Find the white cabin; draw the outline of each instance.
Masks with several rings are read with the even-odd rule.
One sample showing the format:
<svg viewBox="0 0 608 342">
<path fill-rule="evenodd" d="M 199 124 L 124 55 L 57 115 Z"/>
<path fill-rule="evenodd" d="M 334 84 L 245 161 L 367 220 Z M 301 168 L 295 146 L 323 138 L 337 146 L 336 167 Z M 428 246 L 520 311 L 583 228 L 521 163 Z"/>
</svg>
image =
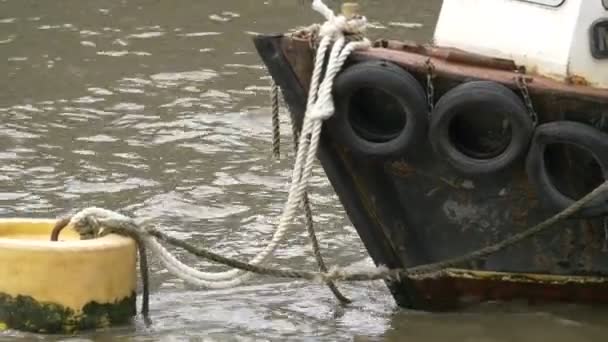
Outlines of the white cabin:
<svg viewBox="0 0 608 342">
<path fill-rule="evenodd" d="M 593 87 L 608 88 L 608 0 L 444 0 L 434 35 L 434 43 L 438 46 L 451 47 L 489 56 L 512 59 L 516 64 L 525 66 L 529 73 L 540 74 L 563 81 L 569 80 L 586 82 Z"/>
</svg>

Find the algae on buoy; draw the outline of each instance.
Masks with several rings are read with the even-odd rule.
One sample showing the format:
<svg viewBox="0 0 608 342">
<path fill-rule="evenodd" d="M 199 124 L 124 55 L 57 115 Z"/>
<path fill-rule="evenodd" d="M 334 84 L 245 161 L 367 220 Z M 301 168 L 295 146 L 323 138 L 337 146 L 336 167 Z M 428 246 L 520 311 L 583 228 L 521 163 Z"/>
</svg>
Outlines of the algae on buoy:
<svg viewBox="0 0 608 342">
<path fill-rule="evenodd" d="M 0 219 L 0 293 L 0 329 L 13 329 L 39 333 L 71 333 L 84 330 L 101 328 L 128 323 L 136 313 L 136 289 L 137 279 L 136 272 L 137 250 L 135 242 L 129 238 L 112 234 L 99 238 L 87 240 L 80 240 L 78 234 L 70 227 L 65 229 L 58 242 L 49 242 L 50 234 L 56 221 L 48 219 Z"/>
</svg>

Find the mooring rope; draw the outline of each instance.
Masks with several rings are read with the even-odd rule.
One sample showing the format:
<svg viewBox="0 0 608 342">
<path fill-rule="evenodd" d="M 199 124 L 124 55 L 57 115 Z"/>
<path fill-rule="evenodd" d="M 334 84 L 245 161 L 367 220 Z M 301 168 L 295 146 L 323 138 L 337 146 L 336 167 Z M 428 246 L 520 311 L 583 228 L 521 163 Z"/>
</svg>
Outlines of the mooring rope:
<svg viewBox="0 0 608 342">
<path fill-rule="evenodd" d="M 314 218 L 307 190 L 304 194 L 303 203 L 304 214 L 305 220 L 305 224 L 315 259 L 316 259 L 318 267 L 321 272 L 328 272 L 327 266 L 322 255 L 321 250 L 314 227 Z M 327 281 L 327 285 L 331 292 L 338 300 L 342 304 L 348 304 L 352 302 L 350 299 L 343 295 L 333 281 Z M 291 121 L 292 133 L 294 146 L 294 150 L 298 151 L 298 143 L 300 134 L 292 116 Z"/>
<path fill-rule="evenodd" d="M 274 158 L 279 159 L 280 157 L 280 147 L 281 143 L 280 136 L 280 117 L 279 92 L 279 88 L 275 82 L 271 80 L 271 86 L 270 93 L 272 116 L 272 153 Z"/>
<path fill-rule="evenodd" d="M 308 105 L 300 138 L 288 197 L 277 227 L 272 238 L 263 250 L 248 262 L 253 265 L 263 264 L 278 246 L 285 236 L 291 223 L 295 219 L 298 207 L 302 204 L 315 159 L 323 120 L 331 116 L 334 110 L 331 90 L 334 78 L 346 59 L 353 50 L 367 48 L 371 45 L 367 40 L 345 44 L 344 32 L 361 32 L 366 24 L 366 19 L 362 17 L 347 20 L 344 16 L 337 16 L 320 0 L 315 0 L 312 4 L 313 9 L 325 16 L 326 21 L 321 27 L 319 34 L 321 41 L 315 60 L 315 68 L 308 98 Z M 161 256 L 167 262 L 187 274 L 193 282 L 199 285 L 211 288 L 219 288 L 232 287 L 240 284 L 250 278 L 253 274 L 237 269 L 221 272 L 202 272 L 178 263 L 168 254 L 162 252 Z M 333 41 L 333 46 L 330 52 L 327 71 L 322 77 L 321 73 L 327 52 Z"/>
<path fill-rule="evenodd" d="M 326 22 L 323 26 L 318 26 L 319 33 L 314 35 L 322 38 L 315 57 L 315 66 L 312 77 L 302 131 L 298 132 L 293 121 L 292 123 L 296 161 L 294 167 L 293 180 L 290 195 L 295 192 L 296 198 L 291 207 L 289 197 L 286 212 L 302 203 L 305 214 L 305 223 L 315 258 L 320 271 L 327 272 L 327 267 L 323 259 L 314 229 L 312 212 L 308 195 L 306 189 L 318 147 L 322 121 L 333 115 L 334 108 L 331 90 L 335 76 L 342 66 L 345 60 L 354 49 L 364 49 L 369 47 L 370 43 L 360 34 L 365 27 L 367 20 L 363 17 L 350 20 L 342 16 L 336 16 L 332 10 L 319 0 L 312 2 L 313 9 L 325 16 Z M 273 124 L 273 153 L 275 157 L 279 157 L 280 131 L 279 115 L 278 88 L 273 81 L 271 89 L 271 100 Z M 336 298 L 343 304 L 350 303 L 349 299 L 343 295 L 332 281 L 327 281 L 327 285 Z M 334 45 L 331 49 L 326 74 L 322 74 L 326 53 L 333 41 Z M 358 40 L 352 39 L 346 43 L 345 33 L 356 34 Z M 305 163 L 302 167 L 302 159 L 306 155 Z"/>
<path fill-rule="evenodd" d="M 303 203 L 305 193 L 312 170 L 312 166 L 316 156 L 322 121 L 333 114 L 333 100 L 331 96 L 331 90 L 333 79 L 349 54 L 355 49 L 369 47 L 369 41 L 351 42 L 345 46 L 344 32 L 359 32 L 363 30 L 366 24 L 365 17 L 348 20 L 343 16 L 337 16 L 320 0 L 315 0 L 312 4 L 313 9 L 325 16 L 326 22 L 321 27 L 319 34 L 322 48 L 319 49 L 315 59 L 316 65 L 310 90 L 307 111 L 304 121 L 304 127 L 301 134 L 287 200 L 277 227 L 271 239 L 264 249 L 248 262 L 253 265 L 263 264 L 283 240 L 291 224 L 295 219 L 298 207 Z M 173 256 L 154 242 L 150 240 L 148 248 L 157 253 L 168 267 L 172 267 L 174 271 L 179 272 L 189 279 L 183 279 L 196 285 L 212 288 L 224 288 L 236 286 L 244 282 L 253 275 L 240 269 L 236 269 L 220 272 L 202 272 L 180 262 Z M 329 45 L 335 41 L 328 62 L 328 70 L 322 79 L 321 73 L 322 68 Z"/>
<path fill-rule="evenodd" d="M 327 272 L 328 269 L 322 255 L 320 247 L 314 227 L 314 220 L 311 205 L 307 191 L 304 192 L 302 205 L 304 212 L 305 224 L 311 245 L 312 250 L 318 267 L 321 272 Z M 272 130 L 273 135 L 272 144 L 273 158 L 280 158 L 280 124 L 279 115 L 280 111 L 279 96 L 279 87 L 273 80 L 271 83 L 271 94 Z M 343 304 L 348 304 L 352 301 L 340 292 L 332 280 L 327 282 L 328 287 L 334 296 Z M 300 134 L 292 117 L 292 133 L 294 148 L 294 152 L 297 153 L 299 144 L 299 138 Z"/>
<path fill-rule="evenodd" d="M 595 189 L 559 213 L 544 221 L 520 233 L 514 235 L 500 242 L 448 260 L 407 268 L 388 269 L 382 266 L 363 271 L 350 271 L 344 268 L 333 268 L 325 272 L 316 272 L 293 269 L 287 269 L 266 267 L 243 262 L 232 258 L 228 258 L 170 236 L 155 228 L 143 228 L 132 219 L 121 214 L 102 208 L 86 208 L 69 219 L 69 222 L 80 235 L 86 238 L 114 233 L 129 236 L 138 236 L 140 241 L 158 256 L 168 270 L 179 278 L 194 285 L 198 285 L 200 280 L 191 274 L 183 273 L 172 262 L 167 264 L 167 260 L 177 260 L 157 239 L 183 249 L 196 256 L 253 274 L 295 279 L 303 279 L 317 282 L 344 281 L 398 280 L 410 277 L 422 275 L 432 276 L 440 274 L 444 269 L 456 266 L 494 254 L 523 241 L 552 227 L 556 223 L 568 218 L 572 215 L 608 190 L 608 180 Z M 170 258 L 162 257 L 163 253 L 172 257 Z"/>
<path fill-rule="evenodd" d="M 57 241 L 61 230 L 71 223 L 77 225 L 79 234 L 82 239 L 91 239 L 100 235 L 100 231 L 104 228 L 100 225 L 98 216 L 99 211 L 94 211 L 85 209 L 81 215 L 67 218 L 63 218 L 57 221 L 51 233 L 51 241 Z M 140 275 L 142 283 L 142 303 L 141 312 L 147 324 L 150 323 L 149 318 L 149 270 L 146 249 L 146 245 L 142 235 L 134 232 L 126 231 L 121 234 L 131 238 L 135 241 L 138 249 Z"/>
<path fill-rule="evenodd" d="M 303 205 L 305 224 L 311 245 L 311 247 L 318 267 L 321 272 L 327 272 L 328 268 L 323 258 L 314 227 L 314 219 L 311 206 L 307 190 L 303 193 L 302 207 Z M 280 90 L 277 84 L 272 80 L 270 89 L 272 120 L 272 150 L 274 158 L 280 158 L 280 121 L 279 117 L 280 109 L 279 94 Z M 335 297 L 343 304 L 348 304 L 352 301 L 341 293 L 337 286 L 332 281 L 328 281 L 327 286 Z M 298 130 L 293 117 L 291 117 L 291 123 L 294 151 L 297 155 L 299 144 L 300 131 Z M 318 31 L 318 27 L 315 29 Z"/>
</svg>

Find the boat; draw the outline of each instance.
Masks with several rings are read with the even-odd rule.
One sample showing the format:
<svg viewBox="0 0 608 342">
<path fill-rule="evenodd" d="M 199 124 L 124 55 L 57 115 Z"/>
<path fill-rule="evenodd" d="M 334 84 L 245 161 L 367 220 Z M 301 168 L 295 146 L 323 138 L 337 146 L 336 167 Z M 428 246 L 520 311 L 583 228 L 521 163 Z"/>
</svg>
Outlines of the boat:
<svg viewBox="0 0 608 342">
<path fill-rule="evenodd" d="M 393 37 L 373 41 L 370 49 L 353 51 L 335 78 L 332 92 L 335 108 L 333 116 L 324 121 L 317 156 L 347 214 L 375 264 L 397 269 L 432 263 L 455 257 L 499 242 L 557 214 L 608 179 L 608 0 L 443 0 L 432 41 L 414 42 Z M 529 304 L 558 303 L 608 304 L 608 196 L 603 195 L 554 227 L 495 254 L 430 276 L 422 275 L 385 280 L 398 306 L 416 310 L 434 311 L 455 310 L 472 303 L 521 300 Z M 257 34 L 253 39 L 258 54 L 283 95 L 297 127 L 302 125 L 314 63 L 316 36 L 303 29 L 296 32 Z"/>
</svg>

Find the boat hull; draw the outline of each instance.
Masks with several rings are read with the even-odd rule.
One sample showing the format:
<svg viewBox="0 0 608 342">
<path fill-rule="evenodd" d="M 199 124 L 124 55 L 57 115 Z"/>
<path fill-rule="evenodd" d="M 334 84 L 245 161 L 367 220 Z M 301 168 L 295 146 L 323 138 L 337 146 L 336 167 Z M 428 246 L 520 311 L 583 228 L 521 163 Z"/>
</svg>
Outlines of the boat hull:
<svg viewBox="0 0 608 342">
<path fill-rule="evenodd" d="M 494 244 L 550 217 L 555 213 L 545 208 L 526 176 L 525 158 L 521 159 L 508 171 L 487 176 L 463 176 L 455 173 L 449 164 L 436 155 L 429 141 L 416 146 L 416 153 L 394 157 L 370 158 L 352 153 L 336 136 L 337 132 L 324 124 L 318 157 L 347 214 L 376 264 L 392 268 L 409 267 L 448 259 Z M 608 302 L 608 238 L 603 218 L 565 220 L 547 231 L 487 258 L 466 265 L 435 278 L 410 278 L 386 281 L 399 306 L 415 309 L 437 310 L 455 307 L 474 298 L 481 301 L 523 298 L 537 301 Z M 510 87 L 516 87 L 513 71 L 450 62 L 446 55 L 410 44 L 394 48 L 380 42 L 374 50 L 353 54 L 347 65 L 369 60 L 390 61 L 408 70 L 424 85 L 427 61 L 431 60 L 435 67 L 435 96 L 439 98 L 456 85 L 471 79 L 485 79 L 499 82 Z M 255 37 L 254 41 L 258 52 L 276 83 L 280 86 L 296 125 L 300 125 L 305 111 L 307 89 L 312 71 L 312 52 L 308 41 L 279 35 Z M 540 78 L 533 78 L 530 88 L 542 122 L 564 120 L 567 116 L 592 122 L 604 117 L 608 102 L 608 92 L 590 88 L 559 84 Z M 590 170 L 570 167 L 572 160 L 562 160 L 556 168 L 563 171 L 562 179 L 569 179 L 567 186 L 576 193 L 583 193 L 602 180 Z"/>
</svg>

